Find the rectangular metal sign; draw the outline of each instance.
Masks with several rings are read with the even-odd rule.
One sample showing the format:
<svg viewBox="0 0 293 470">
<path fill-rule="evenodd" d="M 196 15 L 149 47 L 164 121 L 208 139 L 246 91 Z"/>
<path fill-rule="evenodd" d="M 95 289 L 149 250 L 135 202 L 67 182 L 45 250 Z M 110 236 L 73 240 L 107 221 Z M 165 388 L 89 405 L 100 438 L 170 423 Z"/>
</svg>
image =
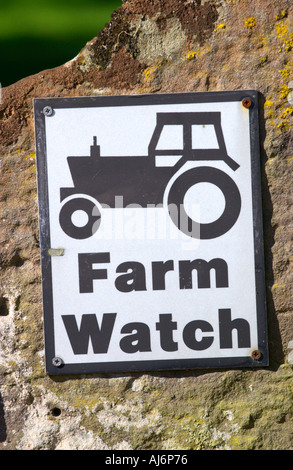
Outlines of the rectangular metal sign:
<svg viewBox="0 0 293 470">
<path fill-rule="evenodd" d="M 254 91 L 246 91 L 152 95 L 36 99 L 34 103 L 36 138 L 40 232 L 41 246 L 46 367 L 48 374 L 66 374 L 121 371 L 263 366 L 268 364 L 263 250 L 258 127 L 258 94 Z"/>
</svg>

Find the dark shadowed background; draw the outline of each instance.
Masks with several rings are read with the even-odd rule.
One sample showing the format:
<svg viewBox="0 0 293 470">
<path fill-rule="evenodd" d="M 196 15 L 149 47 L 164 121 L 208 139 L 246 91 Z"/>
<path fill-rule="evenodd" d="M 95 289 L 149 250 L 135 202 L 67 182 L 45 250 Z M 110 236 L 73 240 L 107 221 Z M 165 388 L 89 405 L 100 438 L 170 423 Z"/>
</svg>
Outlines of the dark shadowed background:
<svg viewBox="0 0 293 470">
<path fill-rule="evenodd" d="M 98 33 L 111 18 L 111 12 L 122 5 L 122 0 L 0 0 L 0 53 L 1 57 L 0 76 L 0 82 L 3 87 L 11 84 L 20 79 L 46 69 L 61 65 L 76 56 L 84 45 Z"/>
</svg>

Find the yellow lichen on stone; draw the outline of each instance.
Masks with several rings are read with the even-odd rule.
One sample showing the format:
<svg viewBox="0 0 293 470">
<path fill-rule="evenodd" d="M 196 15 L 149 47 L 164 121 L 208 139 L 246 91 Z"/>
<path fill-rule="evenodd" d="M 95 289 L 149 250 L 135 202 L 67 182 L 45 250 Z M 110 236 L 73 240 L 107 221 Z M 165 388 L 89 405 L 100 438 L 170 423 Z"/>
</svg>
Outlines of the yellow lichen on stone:
<svg viewBox="0 0 293 470">
<path fill-rule="evenodd" d="M 280 14 L 277 14 L 275 18 L 276 20 L 280 20 L 288 16 L 288 11 L 286 10 L 282 10 L 278 13 Z"/>
<path fill-rule="evenodd" d="M 195 59 L 197 52 L 192 50 L 189 50 L 186 54 L 186 56 L 185 56 L 187 60 L 191 60 Z"/>
<path fill-rule="evenodd" d="M 291 32 L 287 24 L 284 23 L 280 21 L 275 26 L 277 33 L 277 38 L 281 40 L 282 41 L 282 45 L 279 51 L 281 52 L 284 51 L 288 52 L 292 50 L 293 46 L 293 32 Z"/>
<path fill-rule="evenodd" d="M 217 31 L 226 29 L 226 25 L 225 23 L 221 23 L 219 24 L 215 27 L 214 32 L 218 32 Z"/>
<path fill-rule="evenodd" d="M 277 126 L 278 129 L 282 131 L 287 130 L 289 127 L 289 123 L 286 119 L 286 121 L 281 121 Z"/>
<path fill-rule="evenodd" d="M 160 61 L 158 61 L 158 63 L 150 66 L 145 69 L 144 68 L 143 74 L 145 79 L 150 80 L 154 77 L 155 72 L 160 69 L 161 65 Z"/>
<path fill-rule="evenodd" d="M 287 108 L 282 112 L 281 117 L 282 119 L 286 119 L 288 116 L 292 116 L 293 114 L 293 108 L 287 107 L 289 108 Z"/>
<path fill-rule="evenodd" d="M 279 288 L 284 288 L 285 286 L 283 284 L 275 283 L 274 285 L 273 283 L 272 290 L 281 289 Z"/>
<path fill-rule="evenodd" d="M 265 101 L 264 106 L 264 110 L 266 119 L 273 119 L 275 116 L 275 101 L 269 99 Z"/>
<path fill-rule="evenodd" d="M 36 159 L 36 155 L 35 152 L 31 152 L 30 154 L 25 156 L 25 160 L 35 161 L 34 160 Z"/>
<path fill-rule="evenodd" d="M 277 23 L 275 27 L 277 31 L 277 36 L 279 39 L 282 38 L 288 34 L 288 26 L 283 23 L 281 21 Z"/>
<path fill-rule="evenodd" d="M 280 89 L 279 91 L 279 95 L 281 99 L 285 99 L 288 95 L 290 91 L 290 89 L 287 85 L 283 85 Z"/>
<path fill-rule="evenodd" d="M 244 26 L 249 29 L 253 29 L 256 25 L 256 21 L 255 17 L 248 17 L 250 18 L 245 18 L 244 22 Z"/>
<path fill-rule="evenodd" d="M 285 68 L 281 70 L 278 70 L 278 74 L 279 72 L 284 78 L 288 78 L 289 77 L 291 72 L 287 69 L 289 68 Z"/>
<path fill-rule="evenodd" d="M 286 130 L 290 127 L 291 123 L 290 122 L 289 117 L 293 115 L 293 108 L 289 107 L 288 107 L 281 113 L 280 117 L 282 120 L 277 126 L 278 129 L 282 130 Z"/>
</svg>

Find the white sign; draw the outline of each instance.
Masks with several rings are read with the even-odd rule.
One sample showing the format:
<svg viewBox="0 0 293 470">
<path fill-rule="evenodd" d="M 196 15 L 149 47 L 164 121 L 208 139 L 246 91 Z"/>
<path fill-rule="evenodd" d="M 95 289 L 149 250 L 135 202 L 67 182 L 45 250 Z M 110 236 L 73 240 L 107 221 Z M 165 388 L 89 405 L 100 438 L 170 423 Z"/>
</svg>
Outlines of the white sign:
<svg viewBox="0 0 293 470">
<path fill-rule="evenodd" d="M 41 246 L 42 256 L 45 339 L 47 373 L 54 374 L 118 371 L 267 365 L 266 324 L 258 136 L 258 113 L 257 92 L 251 91 L 236 92 L 56 99 L 35 99 L 35 113 Z"/>
</svg>

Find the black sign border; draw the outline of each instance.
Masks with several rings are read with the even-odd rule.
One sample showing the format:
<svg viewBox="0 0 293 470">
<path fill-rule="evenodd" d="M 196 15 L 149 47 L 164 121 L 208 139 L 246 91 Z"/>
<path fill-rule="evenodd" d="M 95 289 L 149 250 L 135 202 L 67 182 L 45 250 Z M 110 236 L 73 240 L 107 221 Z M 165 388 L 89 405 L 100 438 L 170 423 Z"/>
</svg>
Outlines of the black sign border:
<svg viewBox="0 0 293 470">
<path fill-rule="evenodd" d="M 255 90 L 238 90 L 234 91 L 160 94 L 155 94 L 89 97 L 51 98 L 34 98 L 35 131 L 37 164 L 37 179 L 39 210 L 39 223 L 42 277 L 44 330 L 46 371 L 50 375 L 129 372 L 140 371 L 163 371 L 174 370 L 260 367 L 268 366 L 267 321 L 265 285 L 265 270 L 263 240 L 263 228 L 261 186 L 260 148 L 259 133 L 259 93 Z M 253 212 L 255 265 L 256 296 L 258 333 L 258 350 L 261 356 L 256 359 L 252 356 L 218 358 L 178 359 L 116 362 L 60 364 L 56 361 L 54 366 L 55 352 L 52 280 L 51 257 L 47 254 L 50 247 L 50 230 L 47 165 L 45 116 L 43 110 L 47 106 L 53 109 L 60 108 L 104 107 L 119 106 L 135 106 L 142 105 L 200 103 L 242 101 L 246 98 L 251 98 L 252 104 L 249 110 L 251 162 Z"/>
</svg>

